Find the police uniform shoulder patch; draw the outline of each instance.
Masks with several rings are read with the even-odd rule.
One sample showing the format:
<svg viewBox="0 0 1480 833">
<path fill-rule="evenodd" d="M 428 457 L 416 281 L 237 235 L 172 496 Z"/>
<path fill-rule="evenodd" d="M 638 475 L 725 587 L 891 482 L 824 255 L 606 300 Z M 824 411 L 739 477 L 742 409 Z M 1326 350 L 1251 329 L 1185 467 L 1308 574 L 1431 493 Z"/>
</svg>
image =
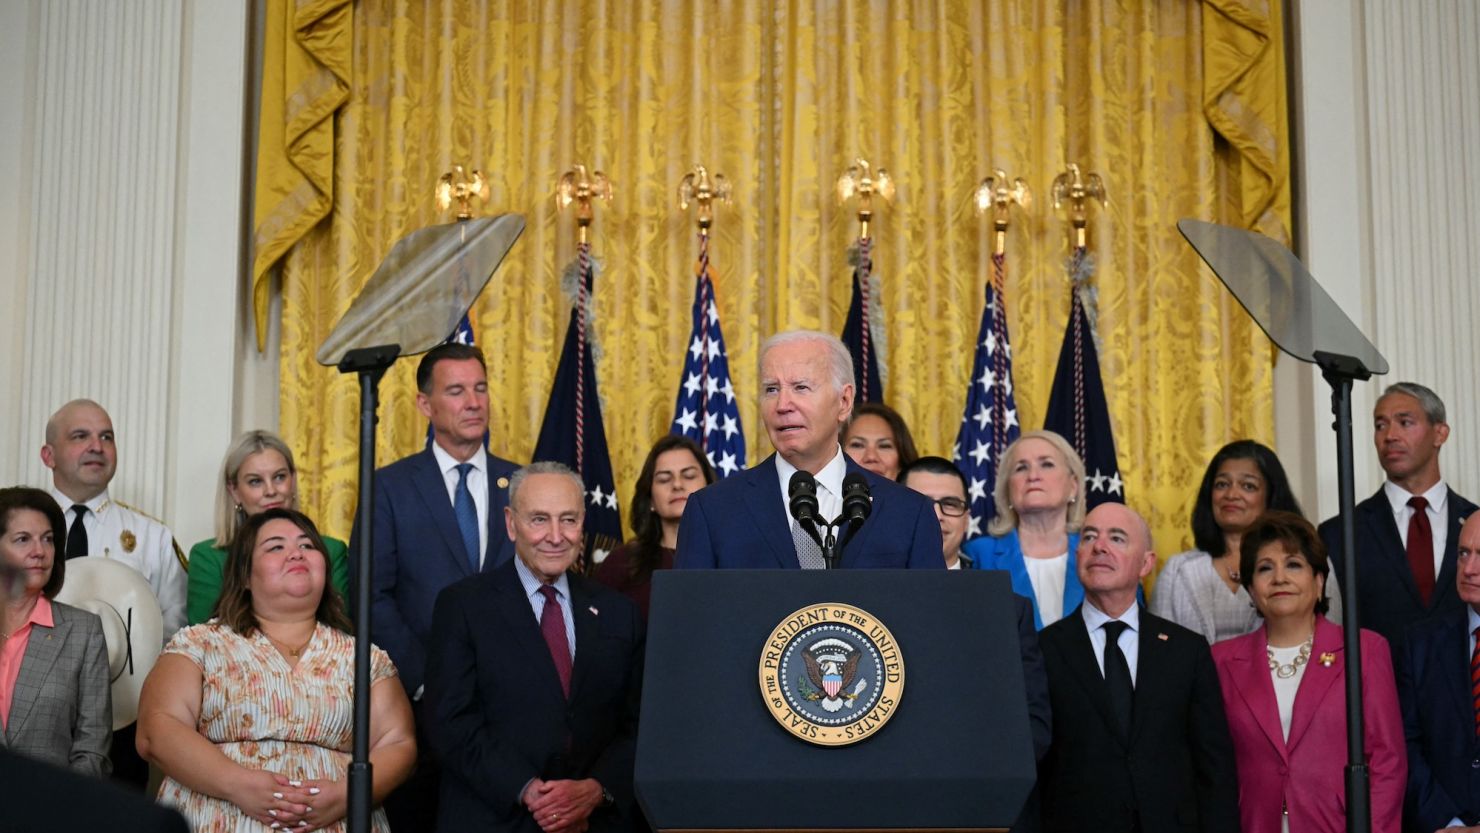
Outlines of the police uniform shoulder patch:
<svg viewBox="0 0 1480 833">
<path fill-rule="evenodd" d="M 778 624 L 763 646 L 759 668 L 759 690 L 770 713 L 786 731 L 806 742 L 826 746 L 845 746 L 872 736 L 893 716 L 899 705 L 904 685 L 904 665 L 898 644 L 886 627 L 868 612 L 845 604 L 831 603 L 808 606 L 792 613 Z"/>
</svg>

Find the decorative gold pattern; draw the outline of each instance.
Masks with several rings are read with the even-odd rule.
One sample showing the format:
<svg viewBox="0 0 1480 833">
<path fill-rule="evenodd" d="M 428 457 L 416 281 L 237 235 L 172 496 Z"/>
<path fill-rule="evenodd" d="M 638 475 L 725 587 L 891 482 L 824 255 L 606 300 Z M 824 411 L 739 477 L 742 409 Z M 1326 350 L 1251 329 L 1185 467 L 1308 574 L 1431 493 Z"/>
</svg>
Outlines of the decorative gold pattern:
<svg viewBox="0 0 1480 833">
<path fill-rule="evenodd" d="M 1214 450 L 1235 437 L 1272 442 L 1271 346 L 1175 231 L 1180 217 L 1246 224 L 1268 215 L 1289 222 L 1279 3 L 1255 24 L 1203 27 L 1215 4 L 1100 4 L 1084 15 L 1050 0 L 942 0 L 927 12 L 902 0 L 868 3 L 673 0 L 667 3 L 449 2 L 417 5 L 365 0 L 355 5 L 353 36 L 336 44 L 353 55 L 347 103 L 335 121 L 333 212 L 289 251 L 283 273 L 281 429 L 301 458 L 300 501 L 329 534 L 346 535 L 355 509 L 357 400 L 354 380 L 313 363 L 314 351 L 396 238 L 438 221 L 424 188 L 456 158 L 489 172 L 493 210 L 526 213 L 529 228 L 475 306 L 476 338 L 488 356 L 494 452 L 527 461 L 537 437 L 569 308 L 552 286 L 573 254 L 575 229 L 555 220 L 549 181 L 582 154 L 622 182 L 630 197 L 604 215 L 598 254 L 607 263 L 598 332 L 606 349 L 599 363 L 608 438 L 621 501 L 626 502 L 648 447 L 669 428 L 692 291 L 692 238 L 669 202 L 674 177 L 697 157 L 731 175 L 736 209 L 713 228 L 719 300 L 743 422 L 758 428 L 756 365 L 759 341 L 777 329 L 807 326 L 840 333 L 847 308 L 854 215 L 832 200 L 833 176 L 853 154 L 881 155 L 909 174 L 890 213 L 874 217 L 875 269 L 889 276 L 879 300 L 888 315 L 890 403 L 906 416 L 922 452 L 949 453 L 966 391 L 993 230 L 974 222 L 960 171 L 983 171 L 1006 159 L 1038 190 L 1071 158 L 1106 175 L 1114 197 L 1095 225 L 1102 368 L 1130 503 L 1148 514 L 1161 551 L 1191 548 L 1188 519 L 1199 476 Z M 1021 424 L 1041 424 L 1068 309 L 1062 265 L 1068 250 L 1060 223 L 1039 210 L 1014 222 L 1008 296 Z M 413 361 L 401 361 L 383 381 L 378 460 L 390 461 L 424 447 L 426 425 L 414 408 Z M 1259 83 L 1225 82 L 1213 99 L 1204 90 L 1235 66 L 1258 71 Z M 1211 120 L 1205 101 L 1242 100 L 1241 121 Z M 753 461 L 770 452 L 763 430 L 749 435 Z"/>
</svg>

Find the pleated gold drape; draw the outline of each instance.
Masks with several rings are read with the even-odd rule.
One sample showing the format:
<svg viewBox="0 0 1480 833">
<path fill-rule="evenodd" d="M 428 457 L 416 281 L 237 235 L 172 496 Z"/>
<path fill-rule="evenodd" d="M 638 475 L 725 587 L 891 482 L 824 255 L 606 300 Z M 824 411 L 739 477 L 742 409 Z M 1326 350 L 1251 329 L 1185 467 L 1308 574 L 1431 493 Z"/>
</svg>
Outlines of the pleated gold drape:
<svg viewBox="0 0 1480 833">
<path fill-rule="evenodd" d="M 990 250 L 989 230 L 972 209 L 971 191 L 995 167 L 1029 180 L 1039 200 L 1010 230 L 1007 291 L 1022 425 L 1040 425 L 1067 315 L 1066 230 L 1048 205 L 1048 183 L 1071 160 L 1105 177 L 1111 201 L 1090 226 L 1098 273 L 1102 367 L 1130 503 L 1148 513 L 1164 553 L 1190 543 L 1187 518 L 1199 476 L 1214 449 L 1234 437 L 1272 438 L 1270 345 L 1175 232 L 1176 219 L 1192 217 L 1242 224 L 1287 237 L 1289 199 L 1278 3 L 933 0 L 929 2 L 459 2 L 419 3 L 360 0 L 338 46 L 352 49 L 348 99 L 337 118 L 331 215 L 293 244 L 283 264 L 282 432 L 300 455 L 302 502 L 337 536 L 347 533 L 355 504 L 356 392 L 352 381 L 313 363 L 316 348 L 396 238 L 439 219 L 430 201 L 434 179 L 456 162 L 492 175 L 491 211 L 525 213 L 529 228 L 475 307 L 476 337 L 488 356 L 495 452 L 527 460 L 537 436 L 569 308 L 557 285 L 574 244 L 571 218 L 556 215 L 550 196 L 555 178 L 577 161 L 603 169 L 617 184 L 616 200 L 598 210 L 593 249 L 605 265 L 596 289 L 600 379 L 608 437 L 623 504 L 651 441 L 668 430 L 686 340 L 695 247 L 693 223 L 676 209 L 675 185 L 696 161 L 735 183 L 735 203 L 720 209 L 711 246 L 719 304 L 753 461 L 770 452 L 754 401 L 758 344 L 770 332 L 795 326 L 841 332 L 849 291 L 846 249 L 858 230 L 850 209 L 835 206 L 830 185 L 854 155 L 888 167 L 901 184 L 897 201 L 877 214 L 875 256 L 887 316 L 888 399 L 909 419 L 922 451 L 949 454 L 963 407 Z M 383 462 L 420 448 L 426 427 L 413 405 L 412 361 L 401 361 L 384 381 L 379 456 Z"/>
</svg>

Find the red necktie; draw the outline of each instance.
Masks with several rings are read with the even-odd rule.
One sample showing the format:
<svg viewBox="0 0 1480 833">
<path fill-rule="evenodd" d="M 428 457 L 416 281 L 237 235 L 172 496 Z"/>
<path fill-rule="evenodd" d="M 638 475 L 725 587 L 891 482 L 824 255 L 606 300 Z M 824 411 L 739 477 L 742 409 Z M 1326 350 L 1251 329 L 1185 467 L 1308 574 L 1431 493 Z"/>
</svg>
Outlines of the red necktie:
<svg viewBox="0 0 1480 833">
<path fill-rule="evenodd" d="M 1475 648 L 1472 653 L 1470 669 L 1472 689 L 1472 699 L 1475 711 L 1476 735 L 1480 738 L 1480 628 L 1475 629 Z"/>
<path fill-rule="evenodd" d="M 1410 519 L 1406 545 L 1408 561 L 1423 604 L 1428 607 L 1434 589 L 1435 581 L 1434 558 L 1432 529 L 1426 510 L 1428 503 L 1424 497 L 1411 497 L 1407 504 L 1415 510 Z"/>
<path fill-rule="evenodd" d="M 572 660 L 565 627 L 563 612 L 557 600 L 555 588 L 546 584 L 538 590 L 546 598 L 540 622 L 542 634 L 552 657 L 565 697 L 569 699 L 572 664 Z"/>
</svg>

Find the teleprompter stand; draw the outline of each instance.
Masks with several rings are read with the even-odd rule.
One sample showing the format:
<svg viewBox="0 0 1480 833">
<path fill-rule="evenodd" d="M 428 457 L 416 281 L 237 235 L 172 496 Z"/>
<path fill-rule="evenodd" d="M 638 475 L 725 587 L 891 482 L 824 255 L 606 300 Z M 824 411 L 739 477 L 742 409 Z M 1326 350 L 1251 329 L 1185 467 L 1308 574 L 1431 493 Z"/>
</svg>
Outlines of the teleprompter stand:
<svg viewBox="0 0 1480 833">
<path fill-rule="evenodd" d="M 1345 681 L 1349 759 L 1346 769 L 1347 833 L 1368 833 L 1371 829 L 1370 780 L 1365 758 L 1362 694 L 1358 575 L 1353 538 L 1354 480 L 1351 397 L 1353 383 L 1388 372 L 1387 361 L 1332 300 L 1288 248 L 1267 237 L 1249 231 L 1188 219 L 1178 222 L 1178 229 L 1271 340 L 1285 353 L 1301 361 L 1318 365 L 1331 388 L 1338 461 L 1339 515 L 1343 540 L 1343 626 L 1346 657 Z"/>
</svg>

